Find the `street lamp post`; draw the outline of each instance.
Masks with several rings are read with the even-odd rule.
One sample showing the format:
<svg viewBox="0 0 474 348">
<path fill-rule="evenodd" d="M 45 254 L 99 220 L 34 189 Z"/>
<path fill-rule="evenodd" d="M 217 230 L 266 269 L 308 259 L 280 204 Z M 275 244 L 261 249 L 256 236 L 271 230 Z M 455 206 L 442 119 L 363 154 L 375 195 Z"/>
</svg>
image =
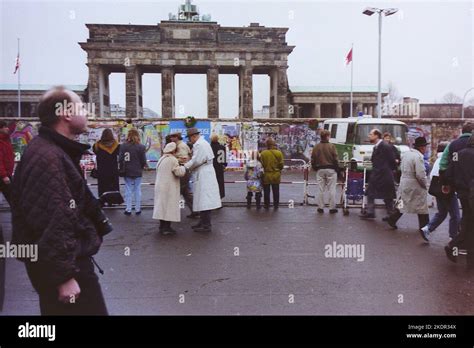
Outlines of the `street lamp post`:
<svg viewBox="0 0 474 348">
<path fill-rule="evenodd" d="M 474 90 L 474 87 L 473 87 L 469 89 L 465 92 L 465 93 L 463 97 L 462 105 L 461 110 L 461 119 L 464 120 L 464 106 L 465 100 L 468 94 L 471 90 Z"/>
<path fill-rule="evenodd" d="M 382 14 L 389 16 L 394 14 L 399 10 L 396 8 L 381 9 L 377 8 L 369 7 L 363 11 L 363 14 L 370 16 L 374 14 L 374 13 L 378 13 L 378 55 L 378 83 L 377 106 L 377 114 L 378 118 L 382 118 L 381 105 L 382 107 L 381 86 L 381 57 L 382 35 Z"/>
</svg>

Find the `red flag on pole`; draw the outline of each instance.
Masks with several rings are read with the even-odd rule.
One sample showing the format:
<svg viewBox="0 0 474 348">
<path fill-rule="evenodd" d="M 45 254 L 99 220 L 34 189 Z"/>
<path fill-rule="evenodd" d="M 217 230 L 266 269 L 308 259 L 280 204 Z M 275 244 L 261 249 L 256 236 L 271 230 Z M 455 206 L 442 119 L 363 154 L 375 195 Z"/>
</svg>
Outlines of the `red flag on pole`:
<svg viewBox="0 0 474 348">
<path fill-rule="evenodd" d="M 16 74 L 16 73 L 18 70 L 20 66 L 20 60 L 19 55 L 17 55 L 15 67 L 14 73 L 12 74 Z"/>
<path fill-rule="evenodd" d="M 347 55 L 346 58 L 346 65 L 348 65 L 351 61 L 352 63 L 352 47 L 351 49 Z"/>
</svg>

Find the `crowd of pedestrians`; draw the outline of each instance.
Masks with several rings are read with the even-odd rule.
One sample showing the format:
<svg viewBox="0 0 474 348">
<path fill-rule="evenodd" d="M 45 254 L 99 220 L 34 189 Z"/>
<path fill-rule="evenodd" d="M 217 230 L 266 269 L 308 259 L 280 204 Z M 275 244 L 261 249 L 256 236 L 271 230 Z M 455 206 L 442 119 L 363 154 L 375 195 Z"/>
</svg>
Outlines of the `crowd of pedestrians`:
<svg viewBox="0 0 474 348">
<path fill-rule="evenodd" d="M 103 204 L 112 204 L 102 198 L 111 192 L 120 194 L 119 177 L 123 177 L 125 184 L 125 215 L 141 214 L 141 179 L 147 166 L 146 147 L 141 143 L 139 132 L 133 128 L 128 130 L 125 143 L 119 144 L 111 129 L 105 129 L 100 139 L 92 148 L 96 156 L 99 200 L 92 194 L 80 166 L 81 157 L 88 152 L 90 147 L 74 140 L 87 129 L 87 114 L 85 109 L 75 107 L 58 114 L 55 105 L 64 101 L 78 105 L 82 104 L 78 95 L 58 86 L 43 95 L 38 107 L 40 123 L 39 134 L 27 146 L 13 176 L 14 156 L 7 123 L 0 121 L 0 189 L 11 207 L 13 236 L 12 242 L 18 244 L 37 244 L 39 248 L 38 262 L 23 259 L 29 277 L 40 298 L 41 314 L 71 315 L 105 315 L 107 310 L 94 268 L 102 272 L 93 257 L 98 251 L 105 235 L 113 230 L 102 209 Z M 449 244 L 444 248 L 448 259 L 456 263 L 460 254 L 467 254 L 468 267 L 474 268 L 474 147 L 473 124 L 466 123 L 460 137 L 450 143 L 440 143 L 436 160 L 430 173 L 425 172 L 424 156 L 430 143 L 423 137 L 416 138 L 413 147 L 401 155 L 391 143 L 391 135 L 373 128 L 367 136 L 374 146 L 371 161 L 372 165 L 366 191 L 367 209 L 359 217 L 363 219 L 375 219 L 375 199 L 383 199 L 387 214 L 381 219 L 394 229 L 403 214 L 418 214 L 418 232 L 426 242 L 449 214 Z M 197 128 L 188 128 L 184 142 L 181 133 L 169 134 L 156 168 L 153 218 L 159 221 L 158 231 L 165 235 L 176 233 L 171 224 L 181 222 L 181 209 L 186 205 L 190 211 L 188 218 L 200 219 L 191 227 L 195 232 L 208 233 L 212 231 L 212 211 L 222 207 L 222 200 L 225 196 L 224 173 L 227 165 L 226 150 L 214 134 L 208 143 Z M 244 164 L 247 208 L 251 208 L 254 197 L 257 209 L 265 209 L 279 209 L 281 175 L 284 165 L 284 156 L 270 136 L 265 143 L 266 149 L 260 152 L 256 151 Z M 341 172 L 336 147 L 329 142 L 330 132 L 321 130 L 321 141 L 312 150 L 311 161 L 319 188 L 317 200 L 317 213 L 324 214 L 325 207 L 324 196 L 329 193 L 329 213 L 336 214 L 336 186 Z M 435 196 L 438 211 L 430 220 L 428 212 L 428 195 Z M 401 173 L 397 192 L 398 168 Z"/>
<path fill-rule="evenodd" d="M 450 241 L 444 249 L 449 260 L 456 262 L 461 254 L 467 254 L 467 262 L 468 268 L 474 268 L 474 224 L 473 220 L 474 196 L 474 137 L 472 133 L 473 123 L 466 123 L 463 127 L 460 137 L 450 143 L 441 142 L 438 146 L 437 158 L 429 174 L 427 173 L 424 162 L 424 156 L 429 144 L 424 137 L 416 138 L 412 148 L 398 157 L 389 145 L 383 141 L 381 132 L 374 128 L 369 134 L 369 140 L 375 146 L 371 157 L 372 167 L 367 189 L 367 210 L 359 216 L 363 219 L 375 219 L 374 199 L 383 199 L 388 214 L 382 218 L 391 228 L 397 229 L 397 223 L 403 214 L 418 214 L 418 230 L 424 241 L 429 242 L 433 232 L 446 218 L 449 213 L 450 218 L 448 230 Z M 434 196 L 436 200 L 437 212 L 430 220 L 428 208 L 428 195 Z M 401 176 L 398 191 L 395 191 L 396 178 L 393 173 L 396 167 L 399 161 Z M 462 216 L 459 207 L 460 201 L 462 209 Z"/>
</svg>

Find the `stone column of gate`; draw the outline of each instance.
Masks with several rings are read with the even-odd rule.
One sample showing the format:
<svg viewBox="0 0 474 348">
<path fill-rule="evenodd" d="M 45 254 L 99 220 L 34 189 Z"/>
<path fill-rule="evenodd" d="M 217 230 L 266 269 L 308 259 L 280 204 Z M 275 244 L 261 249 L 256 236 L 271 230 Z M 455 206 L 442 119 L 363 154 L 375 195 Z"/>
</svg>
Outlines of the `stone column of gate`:
<svg viewBox="0 0 474 348">
<path fill-rule="evenodd" d="M 173 68 L 169 67 L 165 67 L 167 68 L 162 68 L 161 72 L 162 82 L 162 118 L 175 118 L 174 105 L 174 93 L 175 95 L 174 86 L 174 76 L 175 76 Z"/>
<path fill-rule="evenodd" d="M 95 64 L 87 63 L 89 69 L 88 88 L 88 101 L 91 105 L 91 107 L 87 109 L 92 113 L 91 117 L 101 117 L 100 110 L 100 106 L 101 98 L 99 90 L 99 65 Z"/>
<path fill-rule="evenodd" d="M 219 118 L 219 71 L 217 67 L 212 67 L 207 69 L 207 91 L 208 113 L 208 118 Z"/>
<path fill-rule="evenodd" d="M 357 110 L 356 114 L 358 115 L 359 112 L 363 112 L 363 104 L 361 103 L 357 103 L 356 112 Z"/>
<path fill-rule="evenodd" d="M 272 118 L 277 118 L 277 106 L 278 92 L 277 94 L 278 86 L 278 70 L 276 69 L 271 69 L 269 73 L 270 79 L 270 111 L 269 109 L 270 114 L 269 117 Z"/>
<path fill-rule="evenodd" d="M 109 77 L 110 73 L 105 67 L 101 66 L 99 68 L 99 72 L 98 76 L 99 80 L 99 111 L 100 117 L 110 117 L 110 98 L 109 81 Z"/>
<path fill-rule="evenodd" d="M 277 117 L 282 118 L 286 118 L 294 116 L 289 114 L 288 99 L 288 84 L 287 71 L 287 67 L 279 67 L 278 70 L 277 94 Z"/>
<path fill-rule="evenodd" d="M 336 116 L 337 118 L 341 118 L 342 116 L 342 103 L 336 103 Z"/>
<path fill-rule="evenodd" d="M 314 113 L 313 117 L 316 118 L 321 118 L 321 103 L 315 103 L 314 106 Z"/>
<path fill-rule="evenodd" d="M 242 67 L 239 73 L 239 96 L 240 94 L 239 103 L 239 118 L 253 118 L 253 72 L 251 67 Z"/>
<path fill-rule="evenodd" d="M 141 73 L 136 65 L 125 66 L 126 82 L 126 118 L 139 118 L 143 117 L 142 98 L 142 91 Z"/>
</svg>

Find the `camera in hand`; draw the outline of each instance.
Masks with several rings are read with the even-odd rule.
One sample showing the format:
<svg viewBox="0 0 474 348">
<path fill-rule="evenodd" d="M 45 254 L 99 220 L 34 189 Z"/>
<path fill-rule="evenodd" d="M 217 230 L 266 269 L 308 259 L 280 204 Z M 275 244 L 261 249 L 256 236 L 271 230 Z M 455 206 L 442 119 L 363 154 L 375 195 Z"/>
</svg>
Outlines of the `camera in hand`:
<svg viewBox="0 0 474 348">
<path fill-rule="evenodd" d="M 86 214 L 93 223 L 99 235 L 102 237 L 109 233 L 113 230 L 113 227 L 109 220 L 102 209 L 101 205 L 99 200 L 94 198 L 90 200 L 89 204 L 87 206 Z"/>
<path fill-rule="evenodd" d="M 106 216 L 101 208 L 97 208 L 95 214 L 90 216 L 91 219 L 99 235 L 102 237 L 106 235 L 111 232 L 112 232 L 113 228 L 113 227 L 109 220 Z"/>
</svg>

